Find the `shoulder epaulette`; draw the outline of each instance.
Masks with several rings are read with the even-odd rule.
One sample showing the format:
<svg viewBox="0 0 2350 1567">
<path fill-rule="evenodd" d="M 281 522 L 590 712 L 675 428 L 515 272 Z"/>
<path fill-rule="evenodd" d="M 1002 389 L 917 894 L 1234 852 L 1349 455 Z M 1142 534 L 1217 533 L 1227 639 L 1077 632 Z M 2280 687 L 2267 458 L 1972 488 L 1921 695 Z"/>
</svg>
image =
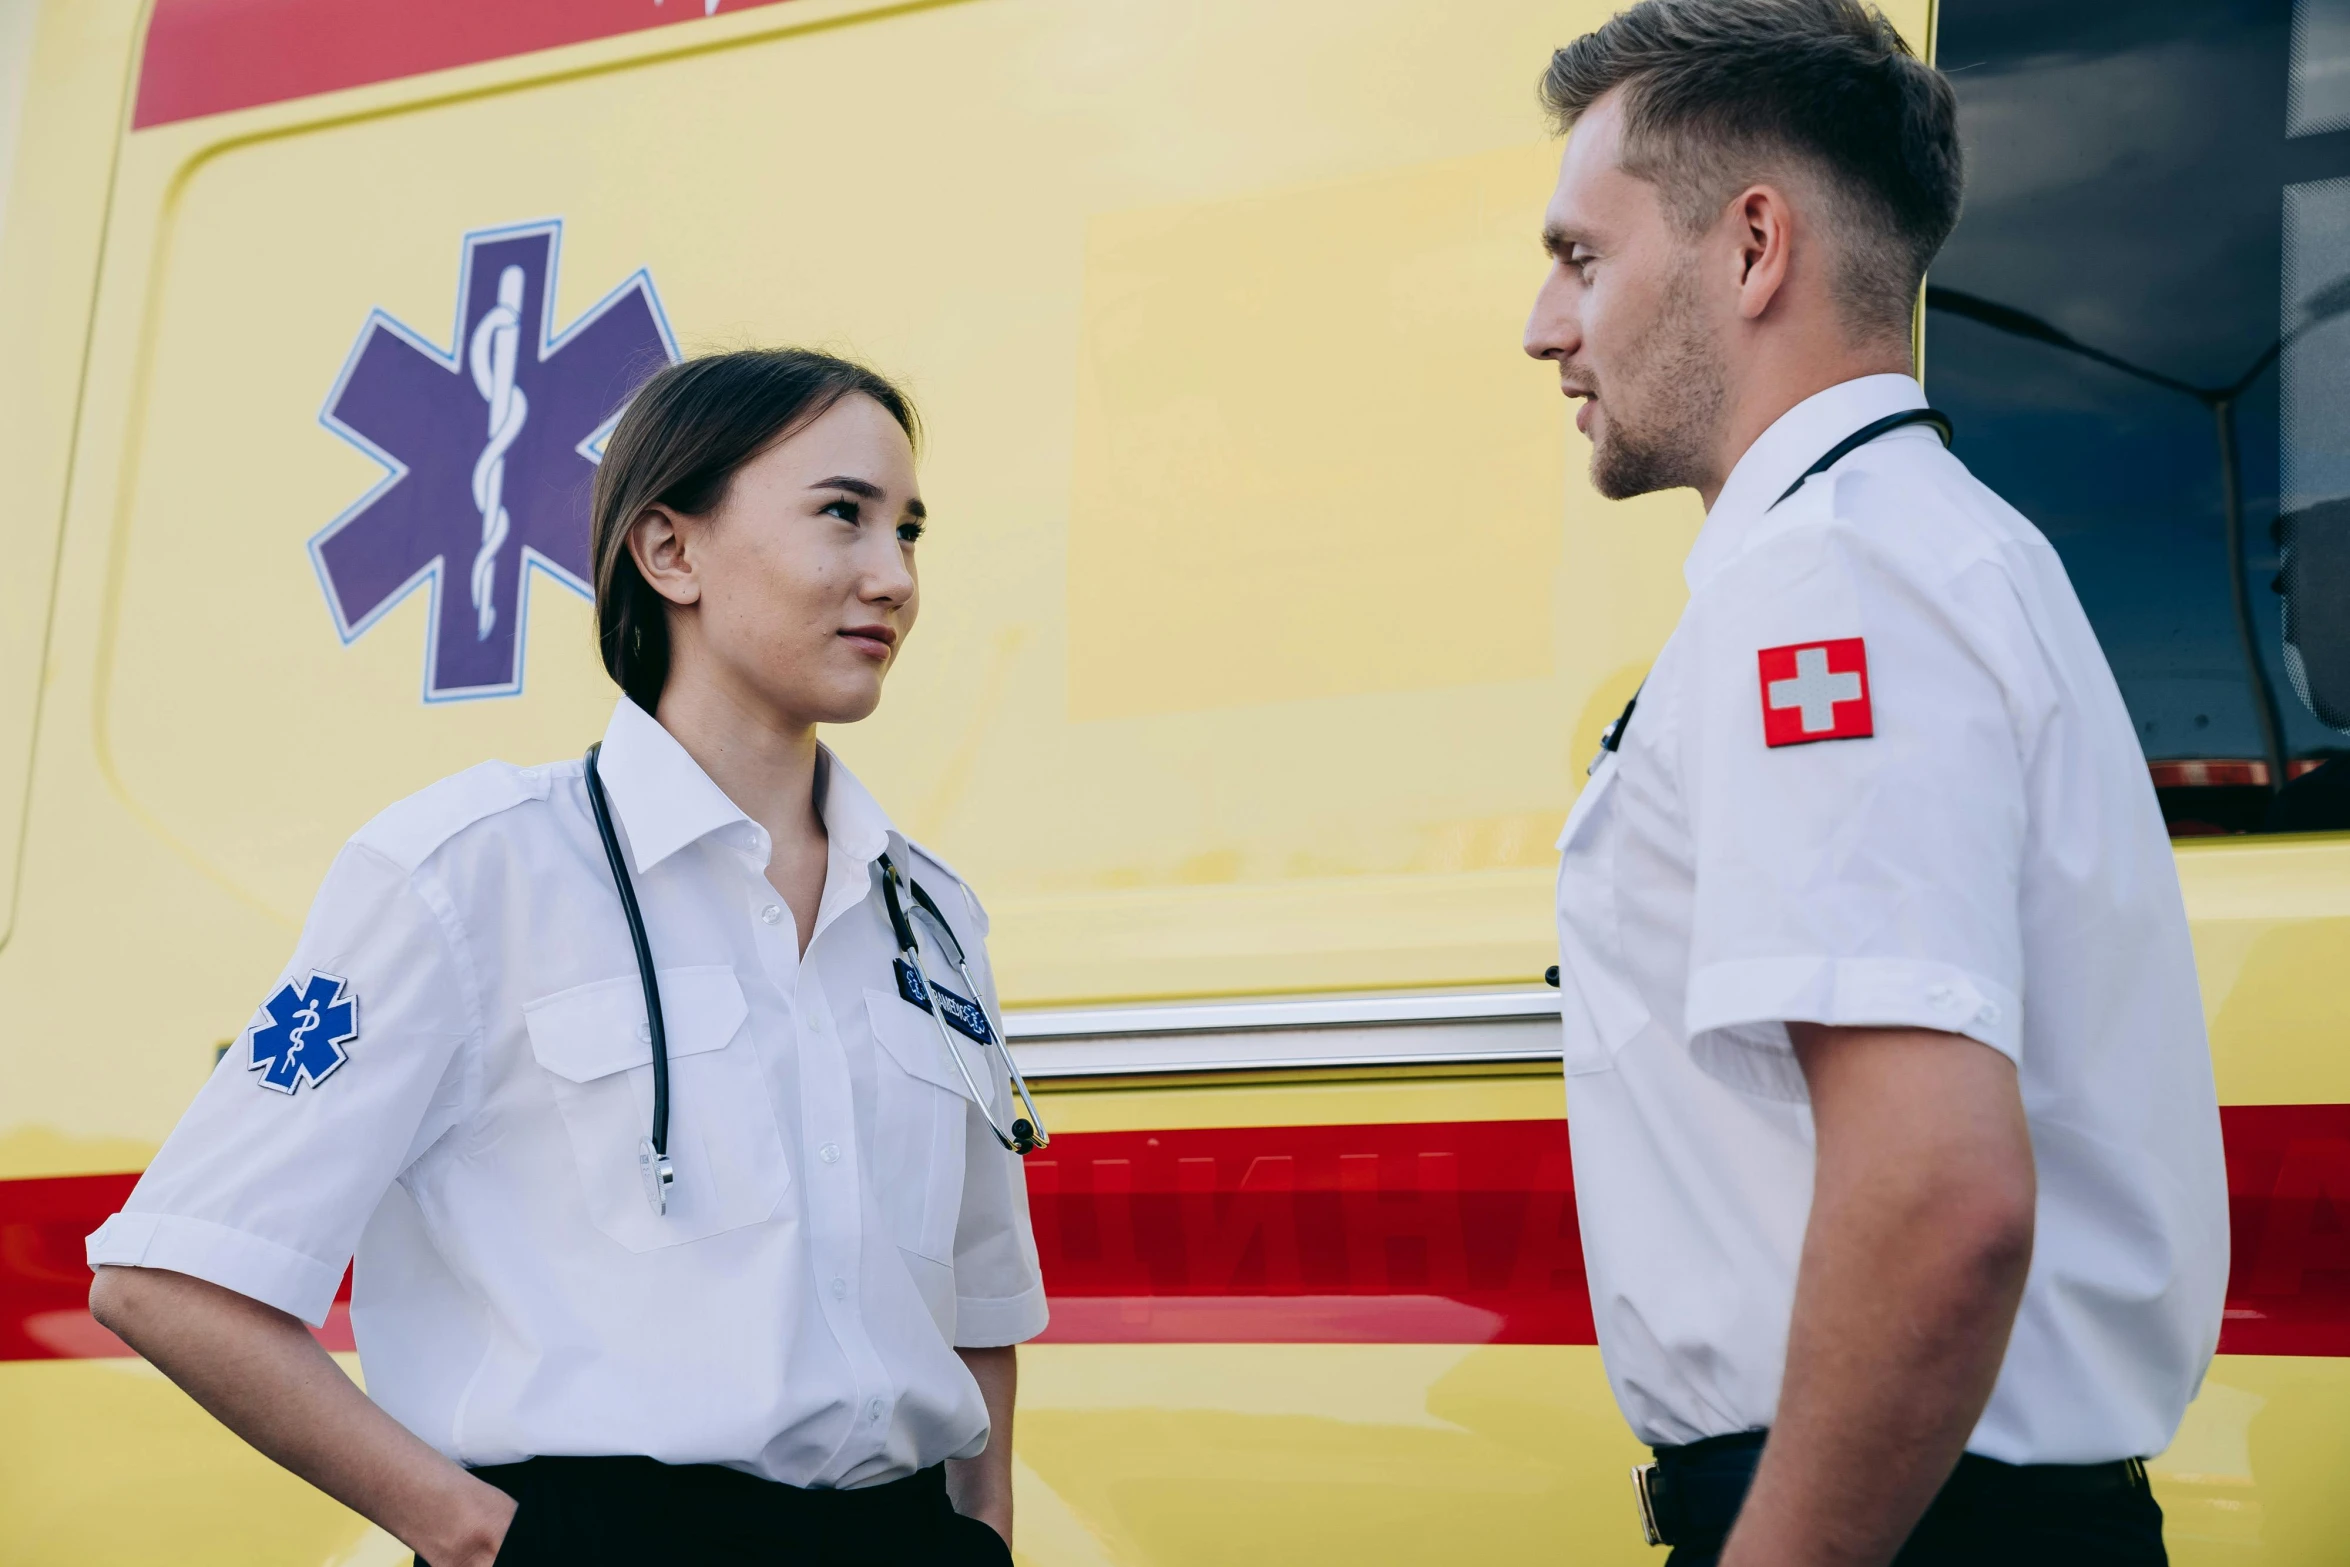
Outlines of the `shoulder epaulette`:
<svg viewBox="0 0 2350 1567">
<path fill-rule="evenodd" d="M 519 768 L 507 762 L 486 762 L 439 781 L 385 809 L 352 836 L 353 843 L 370 849 L 412 872 L 451 838 L 479 821 L 530 800 L 547 798 L 550 785 L 545 768 Z"/>
</svg>

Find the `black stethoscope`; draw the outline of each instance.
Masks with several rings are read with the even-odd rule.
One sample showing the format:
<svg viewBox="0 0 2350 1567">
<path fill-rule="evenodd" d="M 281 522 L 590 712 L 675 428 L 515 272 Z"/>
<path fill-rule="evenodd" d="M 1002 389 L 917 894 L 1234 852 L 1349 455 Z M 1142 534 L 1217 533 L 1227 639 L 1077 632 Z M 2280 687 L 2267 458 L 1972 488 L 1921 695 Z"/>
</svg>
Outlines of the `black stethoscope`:
<svg viewBox="0 0 2350 1567">
<path fill-rule="evenodd" d="M 1795 479 L 1766 511 L 1790 498 L 1812 477 L 1822 473 L 1859 448 L 1898 429 L 1921 424 L 1935 428 L 1947 450 L 1955 435 L 1952 423 L 1946 414 L 1929 407 L 1907 410 L 1873 421 L 1838 442 Z M 1602 733 L 1601 748 L 1586 769 L 1587 776 L 1594 774 L 1607 755 L 1618 750 L 1637 705 L 1639 694 L 1637 690 L 1615 722 Z"/>
<path fill-rule="evenodd" d="M 1024 1077 L 1006 1047 L 1000 1021 L 991 1016 L 961 945 L 933 900 L 919 885 L 903 875 L 885 851 L 874 867 L 900 954 L 895 965 L 900 997 L 932 1015 L 943 1047 L 955 1063 L 995 1137 L 1008 1150 L 1021 1156 L 1050 1143 Z M 644 997 L 652 1064 L 653 1104 L 650 1134 L 639 1145 L 640 1174 L 655 1214 L 665 1214 L 667 1193 L 676 1177 L 667 1149 L 670 1095 L 665 1026 L 657 979 L 639 905 L 621 849 L 598 768 L 600 742 L 587 748 L 584 773 L 589 801 L 627 923 Z M 999 1056 L 1026 1116 L 1015 1116 L 1009 1129 L 1003 1126 L 953 1036 L 958 1032 Z M 923 963 L 915 918 L 925 919 L 969 991 L 969 1000 L 932 985 Z M 914 917 L 909 917 L 899 890 L 902 885 L 914 902 Z"/>
</svg>

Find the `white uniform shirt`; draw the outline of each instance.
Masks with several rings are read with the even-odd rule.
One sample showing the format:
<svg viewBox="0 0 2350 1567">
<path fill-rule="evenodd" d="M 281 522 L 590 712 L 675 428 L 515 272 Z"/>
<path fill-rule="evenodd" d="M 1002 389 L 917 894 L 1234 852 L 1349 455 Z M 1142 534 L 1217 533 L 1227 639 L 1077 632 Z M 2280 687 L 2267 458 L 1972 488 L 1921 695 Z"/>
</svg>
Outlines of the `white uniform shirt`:
<svg viewBox="0 0 2350 1567">
<path fill-rule="evenodd" d="M 1038 1334 L 1047 1316 L 1019 1164 L 990 1134 L 930 1016 L 899 998 L 894 940 L 871 870 L 892 836 L 886 816 L 836 760 L 821 807 L 831 845 L 817 928 L 803 959 L 791 914 L 765 877 L 771 844 L 658 723 L 623 698 L 606 734 L 599 767 L 631 865 L 660 981 L 670 1059 L 672 1188 L 667 1217 L 655 1216 L 640 1179 L 636 1153 L 651 1124 L 651 1064 L 639 974 L 578 763 L 477 766 L 392 807 L 354 836 L 328 873 L 279 989 L 248 1033 L 233 1046 L 120 1212 L 89 1239 L 88 1260 L 186 1272 L 319 1324 L 356 1248 L 352 1323 L 370 1395 L 445 1455 L 474 1466 L 550 1454 L 629 1454 L 728 1465 L 801 1487 L 885 1482 L 985 1445 L 988 1415 L 954 1347 L 1003 1346 Z M 993 1003 L 980 908 L 946 867 L 918 852 L 897 861 L 945 911 Z M 942 959 L 930 978 L 959 995 L 962 981 Z"/>
<path fill-rule="evenodd" d="M 2017 1062 L 2039 1179 L 2035 1253 L 2005 1364 L 1968 1450 L 2008 1462 L 2091 1463 L 2163 1450 L 2215 1349 L 2228 1262 L 2226 1191 L 2213 1079 L 2176 868 L 2130 720 L 2093 632 L 2050 545 L 1917 425 L 1879 437 L 1773 506 L 1803 470 L 1864 424 L 1925 403 L 1913 379 L 1884 374 L 1833 386 L 1779 418 L 1735 466 L 1686 563 L 1691 600 L 1643 688 L 1619 750 L 1604 754 L 1561 834 L 1559 900 L 1567 1088 L 1579 1209 L 1600 1345 L 1618 1400 L 1641 1439 L 1661 1446 L 1772 1424 L 1814 1171 L 1813 1123 L 1784 1023 L 1913 1026 L 1966 1034 Z"/>
</svg>

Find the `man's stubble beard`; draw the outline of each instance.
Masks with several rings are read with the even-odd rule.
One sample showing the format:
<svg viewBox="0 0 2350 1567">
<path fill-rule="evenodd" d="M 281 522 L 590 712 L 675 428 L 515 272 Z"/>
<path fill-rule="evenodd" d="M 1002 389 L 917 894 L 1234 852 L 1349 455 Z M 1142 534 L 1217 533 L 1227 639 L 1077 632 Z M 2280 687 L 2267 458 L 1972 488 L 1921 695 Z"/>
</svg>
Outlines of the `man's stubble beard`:
<svg viewBox="0 0 2350 1567">
<path fill-rule="evenodd" d="M 1608 416 L 1592 455 L 1591 474 L 1594 487 L 1607 499 L 1621 499 L 1681 487 L 1698 488 L 1719 433 L 1727 399 L 1720 353 L 1706 326 L 1698 292 L 1695 259 L 1680 264 L 1668 282 L 1648 339 L 1649 352 L 1638 368 L 1618 377 L 1618 388 L 1607 396 Z"/>
</svg>

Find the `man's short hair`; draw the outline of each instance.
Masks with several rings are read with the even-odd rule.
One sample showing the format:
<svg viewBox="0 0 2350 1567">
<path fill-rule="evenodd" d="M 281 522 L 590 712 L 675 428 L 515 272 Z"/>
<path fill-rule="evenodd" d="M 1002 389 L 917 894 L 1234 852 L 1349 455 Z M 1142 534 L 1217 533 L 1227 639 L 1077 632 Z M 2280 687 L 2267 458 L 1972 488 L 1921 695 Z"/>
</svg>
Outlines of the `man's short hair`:
<svg viewBox="0 0 2350 1567">
<path fill-rule="evenodd" d="M 1859 335 L 1907 334 L 1924 272 L 1957 221 L 1963 180 L 1954 94 L 1941 74 L 1918 60 L 1884 15 L 1860 0 L 1644 0 L 1554 54 L 1540 86 L 1541 100 L 1563 134 L 1604 95 L 1622 88 L 1625 119 L 1622 167 L 1657 186 L 1668 214 L 1692 233 L 1711 227 L 1731 199 L 1757 179 L 1799 164 L 1834 208 L 1827 216 L 1842 253 L 1835 289 L 1846 319 Z"/>
</svg>

